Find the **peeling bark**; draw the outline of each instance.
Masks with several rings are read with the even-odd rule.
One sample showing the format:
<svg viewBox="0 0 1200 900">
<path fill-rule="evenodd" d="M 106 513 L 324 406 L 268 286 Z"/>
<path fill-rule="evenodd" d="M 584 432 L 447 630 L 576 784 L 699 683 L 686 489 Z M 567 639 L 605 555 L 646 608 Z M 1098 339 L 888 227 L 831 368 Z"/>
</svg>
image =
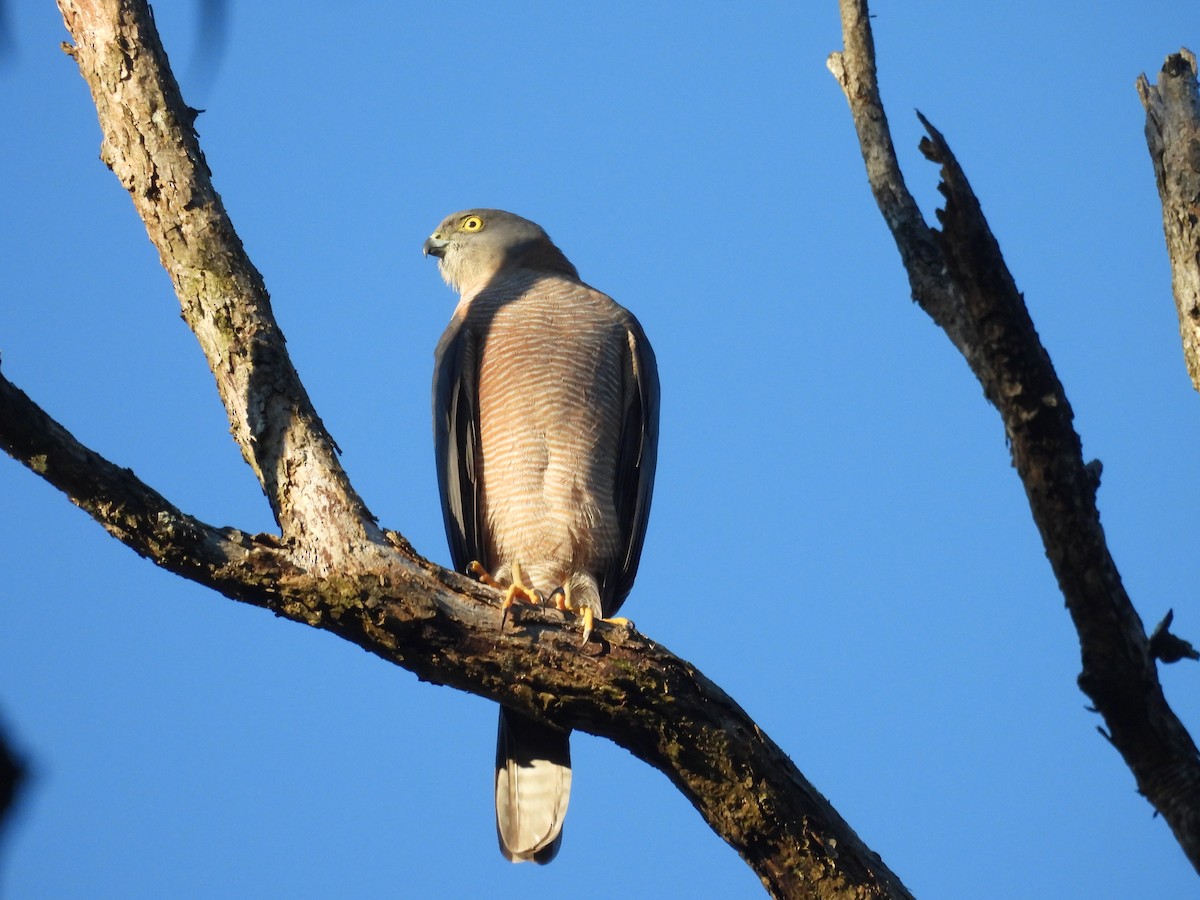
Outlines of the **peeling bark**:
<svg viewBox="0 0 1200 900">
<path fill-rule="evenodd" d="M 1163 224 L 1187 370 L 1195 388 L 1200 391 L 1200 90 L 1197 83 L 1197 57 L 1186 48 L 1166 58 L 1157 84 L 1151 84 L 1143 73 L 1137 80 L 1136 87 L 1146 112 L 1145 132 L 1163 210 Z"/>
<path fill-rule="evenodd" d="M 1024 485 L 1030 508 L 1080 640 L 1082 663 L 1079 684 L 1108 725 L 1108 737 L 1135 776 L 1138 788 L 1168 823 L 1192 864 L 1200 870 L 1200 759 L 1193 741 L 1162 695 L 1152 648 L 1107 547 L 1095 500 L 1100 464 L 1085 462 L 1068 400 L 965 175 L 941 134 L 917 113 L 929 136 L 921 141 L 923 155 L 940 165 L 945 208 L 938 211 L 940 230 L 926 226 L 900 175 L 876 82 L 873 44 L 865 0 L 841 0 L 845 50 L 830 57 L 829 66 L 848 97 L 872 190 L 897 243 L 915 299 L 958 347 L 1003 420 L 1015 467 Z"/>
</svg>

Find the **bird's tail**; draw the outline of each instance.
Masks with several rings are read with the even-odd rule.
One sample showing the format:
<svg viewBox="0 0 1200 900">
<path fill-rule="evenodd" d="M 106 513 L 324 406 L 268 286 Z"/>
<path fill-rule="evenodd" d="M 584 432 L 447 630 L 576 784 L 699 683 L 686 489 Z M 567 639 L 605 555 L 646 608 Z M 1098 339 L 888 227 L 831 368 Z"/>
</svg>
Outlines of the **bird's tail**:
<svg viewBox="0 0 1200 900">
<path fill-rule="evenodd" d="M 569 733 L 549 726 L 509 709 L 500 707 L 498 725 L 495 790 L 497 830 L 501 852 L 512 862 L 532 861 L 541 864 L 549 863 L 558 852 L 561 842 L 561 831 L 569 800 L 572 773 L 570 760 Z"/>
</svg>

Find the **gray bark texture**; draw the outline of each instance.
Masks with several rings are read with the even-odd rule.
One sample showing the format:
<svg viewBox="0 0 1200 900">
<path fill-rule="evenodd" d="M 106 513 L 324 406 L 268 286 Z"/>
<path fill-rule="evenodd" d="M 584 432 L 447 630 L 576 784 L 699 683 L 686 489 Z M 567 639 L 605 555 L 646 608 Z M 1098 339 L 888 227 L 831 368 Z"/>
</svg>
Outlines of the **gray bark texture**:
<svg viewBox="0 0 1200 900">
<path fill-rule="evenodd" d="M 1200 391 L 1200 93 L 1197 82 L 1197 57 L 1187 48 L 1167 57 L 1156 84 L 1151 84 L 1144 74 L 1138 77 L 1136 87 L 1146 112 L 1145 132 L 1163 210 L 1163 225 L 1186 366 L 1194 387 Z"/>
<path fill-rule="evenodd" d="M 427 680 L 484 696 L 543 721 L 608 738 L 667 775 L 717 833 L 739 852 L 774 897 L 905 898 L 909 893 L 781 751 L 732 699 L 685 661 L 635 631 L 599 624 L 591 642 L 580 648 L 577 622 L 552 609 L 523 608 L 517 624 L 501 629 L 497 593 L 419 557 L 402 536 L 379 527 L 338 464 L 337 451 L 292 367 L 261 276 L 249 260 L 217 195 L 192 125 L 196 114 L 180 97 L 145 0 L 58 0 L 73 45 L 65 46 L 91 91 L 102 133 L 102 158 L 125 187 L 176 289 L 183 313 L 205 354 L 238 444 L 268 498 L 281 531 L 257 536 L 194 519 L 123 468 L 87 448 L 0 375 L 0 446 L 79 505 L 119 541 L 171 572 L 286 618 L 327 630 Z M 413 428 L 425 440 L 426 422 Z"/>
<path fill-rule="evenodd" d="M 1156 661 L 1186 658 L 1190 645 L 1167 636 L 1168 617 L 1153 645 L 1126 592 L 1107 546 L 1096 503 L 1100 471 L 1099 461 L 1085 462 L 1067 397 L 968 182 L 942 135 L 917 113 L 928 135 L 920 144 L 925 157 L 939 165 L 945 206 L 938 213 L 940 228 L 927 227 L 900 173 L 878 89 L 873 45 L 866 0 L 840 0 L 846 49 L 831 56 L 828 64 L 849 101 L 873 193 L 898 246 L 914 299 L 957 346 L 1003 421 L 1014 464 L 1080 640 L 1082 668 L 1078 683 L 1108 726 L 1103 733 L 1122 756 L 1143 795 L 1166 820 L 1192 864 L 1200 870 L 1200 757 L 1189 734 L 1167 703 L 1158 679 Z M 1190 220 L 1195 235 L 1195 193 Z"/>
</svg>

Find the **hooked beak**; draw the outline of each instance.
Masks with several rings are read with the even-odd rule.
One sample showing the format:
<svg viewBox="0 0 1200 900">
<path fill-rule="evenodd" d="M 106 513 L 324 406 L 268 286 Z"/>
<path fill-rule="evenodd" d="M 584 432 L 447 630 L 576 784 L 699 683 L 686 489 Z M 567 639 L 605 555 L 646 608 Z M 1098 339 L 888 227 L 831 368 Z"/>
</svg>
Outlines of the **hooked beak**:
<svg viewBox="0 0 1200 900">
<path fill-rule="evenodd" d="M 445 249 L 449 242 L 436 233 L 425 240 L 423 247 L 423 255 L 440 258 L 444 257 Z"/>
</svg>

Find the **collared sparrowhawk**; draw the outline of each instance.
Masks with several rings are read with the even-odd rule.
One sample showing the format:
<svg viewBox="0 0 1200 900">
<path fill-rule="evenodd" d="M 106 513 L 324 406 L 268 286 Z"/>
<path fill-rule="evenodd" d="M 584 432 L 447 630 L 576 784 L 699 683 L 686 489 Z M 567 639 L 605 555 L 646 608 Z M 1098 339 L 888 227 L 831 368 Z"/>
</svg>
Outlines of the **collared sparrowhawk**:
<svg viewBox="0 0 1200 900">
<path fill-rule="evenodd" d="M 444 520 L 453 562 L 460 572 L 477 562 L 503 586 L 518 585 L 525 596 L 541 600 L 562 593 L 569 608 L 586 611 L 585 621 L 613 616 L 629 593 L 638 567 L 649 512 L 657 455 L 659 388 L 654 354 L 636 318 L 615 301 L 581 281 L 576 270 L 541 227 L 512 213 L 474 208 L 447 216 L 423 245 L 426 254 L 438 257 L 441 275 L 461 299 L 436 349 L 433 394 L 435 451 Z M 495 784 L 497 829 L 502 852 L 511 861 L 549 862 L 558 852 L 571 783 L 569 733 L 502 706 L 499 718 Z"/>
</svg>

